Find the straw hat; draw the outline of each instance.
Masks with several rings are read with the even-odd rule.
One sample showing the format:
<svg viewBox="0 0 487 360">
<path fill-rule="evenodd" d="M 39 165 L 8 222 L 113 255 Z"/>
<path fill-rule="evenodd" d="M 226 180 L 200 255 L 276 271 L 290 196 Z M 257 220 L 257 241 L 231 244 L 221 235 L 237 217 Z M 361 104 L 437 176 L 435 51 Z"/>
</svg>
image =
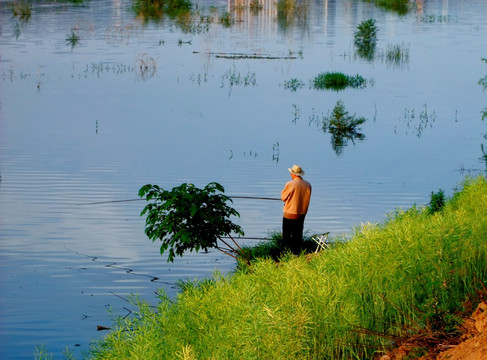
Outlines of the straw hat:
<svg viewBox="0 0 487 360">
<path fill-rule="evenodd" d="M 299 176 L 301 177 L 305 175 L 305 173 L 300 166 L 297 165 L 293 165 L 293 167 L 288 169 L 291 173 L 297 176 Z"/>
</svg>

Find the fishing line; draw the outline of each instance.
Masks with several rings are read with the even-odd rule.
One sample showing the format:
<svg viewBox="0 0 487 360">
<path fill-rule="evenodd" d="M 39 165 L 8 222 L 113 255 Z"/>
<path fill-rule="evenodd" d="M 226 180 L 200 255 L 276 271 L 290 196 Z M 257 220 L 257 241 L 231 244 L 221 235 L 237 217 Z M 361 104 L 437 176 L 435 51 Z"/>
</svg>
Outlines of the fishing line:
<svg viewBox="0 0 487 360">
<path fill-rule="evenodd" d="M 144 198 L 139 198 L 135 199 L 130 199 L 118 200 L 104 201 L 94 202 L 84 203 L 76 204 L 80 206 L 87 205 L 96 205 L 103 204 L 118 203 L 129 202 L 145 200 Z M 263 200 L 278 201 L 282 201 L 281 199 L 277 198 L 266 197 L 244 196 L 228 196 L 228 198 L 233 199 L 248 199 Z"/>
</svg>

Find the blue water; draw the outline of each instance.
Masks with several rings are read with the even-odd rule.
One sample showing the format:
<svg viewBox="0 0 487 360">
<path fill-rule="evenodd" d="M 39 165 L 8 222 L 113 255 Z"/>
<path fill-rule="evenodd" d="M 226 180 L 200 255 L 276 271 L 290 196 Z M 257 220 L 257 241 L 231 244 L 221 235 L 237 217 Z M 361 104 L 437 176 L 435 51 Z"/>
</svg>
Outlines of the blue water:
<svg viewBox="0 0 487 360">
<path fill-rule="evenodd" d="M 133 17 L 129 1 L 91 1 L 79 6 L 51 3 L 34 3 L 29 21 L 14 18 L 5 0 L 0 2 L 0 359 L 32 359 L 35 347 L 43 345 L 58 359 L 67 348 L 79 358 L 89 347 L 90 342 L 103 336 L 96 326 L 110 327 L 117 316 L 125 316 L 136 308 L 127 301 L 135 294 L 154 304 L 156 289 L 163 288 L 172 297 L 178 292 L 177 280 L 211 276 L 214 271 L 231 274 L 235 261 L 219 252 L 191 253 L 168 264 L 157 246 L 145 237 L 141 201 L 92 205 L 86 203 L 137 198 L 138 188 L 150 182 L 168 189 L 187 181 L 201 187 L 215 180 L 223 185 L 228 195 L 278 197 L 294 163 L 302 165 L 314 189 L 305 227 L 310 233 L 329 231 L 335 236 L 348 236 L 364 222 L 382 222 L 394 209 L 426 205 L 432 192 L 442 188 L 449 197 L 464 176 L 485 173 L 486 122 L 481 117 L 487 106 L 487 94 L 477 82 L 487 75 L 487 21 L 487 2 L 480 0 L 466 2 L 424 1 L 422 8 L 401 16 L 358 1 L 320 1 L 311 3 L 306 22 L 282 27 L 276 20 L 275 8 L 269 2 L 258 15 L 236 10 L 231 3 L 199 1 L 200 9 L 214 5 L 231 13 L 237 21 L 227 29 L 216 23 L 200 33 L 183 32 L 170 21 L 142 24 Z M 235 199 L 234 206 L 242 217 L 235 219 L 249 237 L 264 237 L 281 228 L 282 204 L 277 201 Z M 367 118 L 361 129 L 366 138 L 333 149 L 330 134 L 322 131 L 320 121 L 341 99 L 349 113 Z M 325 71 L 339 71 L 351 75 L 359 74 L 368 80 L 367 88 L 339 91 L 319 91 L 309 87 L 311 79 Z M 352 38 L 359 22 L 374 17 L 379 30 L 376 53 L 372 62 L 357 57 Z M 387 60 L 387 48 L 399 44 L 408 54 L 398 62 Z M 228 59 L 217 54 L 258 54 L 262 58 Z M 74 28 L 80 35 L 80 43 L 73 47 L 65 40 Z M 284 86 L 291 79 L 300 79 L 305 85 L 294 92 Z M 140 70 L 141 63 L 148 65 L 148 71 Z"/>
</svg>

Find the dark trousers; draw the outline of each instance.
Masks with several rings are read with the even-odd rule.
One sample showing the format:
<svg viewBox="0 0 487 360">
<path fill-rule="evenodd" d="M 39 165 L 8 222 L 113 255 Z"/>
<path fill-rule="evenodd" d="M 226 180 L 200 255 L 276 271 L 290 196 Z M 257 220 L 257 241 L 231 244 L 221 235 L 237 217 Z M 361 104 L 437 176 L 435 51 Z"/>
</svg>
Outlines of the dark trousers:
<svg viewBox="0 0 487 360">
<path fill-rule="evenodd" d="M 305 215 L 304 215 L 297 219 L 293 219 L 283 218 L 283 224 L 282 228 L 283 238 L 283 245 L 285 249 L 290 251 L 294 254 L 299 254 L 301 250 L 301 246 L 303 242 L 303 232 Z"/>
</svg>

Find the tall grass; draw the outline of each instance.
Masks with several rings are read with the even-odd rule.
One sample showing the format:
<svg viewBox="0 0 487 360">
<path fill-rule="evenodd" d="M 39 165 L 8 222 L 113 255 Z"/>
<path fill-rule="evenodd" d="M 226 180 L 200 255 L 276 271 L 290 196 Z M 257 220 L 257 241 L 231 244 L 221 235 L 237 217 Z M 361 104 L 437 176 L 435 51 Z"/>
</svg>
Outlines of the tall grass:
<svg viewBox="0 0 487 360">
<path fill-rule="evenodd" d="M 487 182 L 484 177 L 466 180 L 461 191 L 446 201 L 442 211 L 432 213 L 426 209 L 396 210 L 383 224 L 363 224 L 355 230 L 349 242 L 337 242 L 331 249 L 314 256 L 287 257 L 278 263 L 270 259 L 255 262 L 250 269 L 225 277 L 215 274 L 213 279 L 194 283 L 185 283 L 182 292 L 172 301 L 162 294 L 156 311 L 140 301 L 138 316 L 119 320 L 116 329 L 90 350 L 93 359 L 370 359 L 392 345 L 391 338 L 398 342 L 407 337 L 427 331 L 431 333 L 453 333 L 461 313 L 469 302 L 475 302 L 475 294 L 487 280 Z"/>
</svg>

